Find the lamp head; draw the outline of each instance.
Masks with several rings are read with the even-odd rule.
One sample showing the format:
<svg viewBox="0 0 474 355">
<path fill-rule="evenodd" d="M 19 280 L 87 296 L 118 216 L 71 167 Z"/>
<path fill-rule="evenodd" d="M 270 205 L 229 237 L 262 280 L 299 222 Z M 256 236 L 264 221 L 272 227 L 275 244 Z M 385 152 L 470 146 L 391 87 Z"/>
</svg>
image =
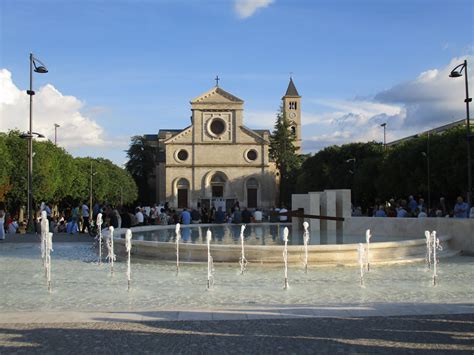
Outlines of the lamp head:
<svg viewBox="0 0 474 355">
<path fill-rule="evenodd" d="M 46 67 L 42 66 L 36 66 L 35 64 L 35 68 L 34 70 L 35 72 L 45 74 L 43 73 L 48 73 L 48 71 Z"/>
<path fill-rule="evenodd" d="M 384 127 L 388 124 L 387 123 L 383 123 L 379 126 Z"/>
<path fill-rule="evenodd" d="M 457 71 L 452 71 L 449 76 L 449 77 L 454 78 L 461 77 L 462 75 L 463 74 Z"/>
</svg>

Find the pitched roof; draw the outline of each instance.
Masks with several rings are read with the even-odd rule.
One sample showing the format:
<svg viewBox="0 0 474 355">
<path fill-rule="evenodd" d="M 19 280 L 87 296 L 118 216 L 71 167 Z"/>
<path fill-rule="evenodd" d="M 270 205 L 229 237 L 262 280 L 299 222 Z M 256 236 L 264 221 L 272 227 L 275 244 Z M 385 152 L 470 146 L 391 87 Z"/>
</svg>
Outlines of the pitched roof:
<svg viewBox="0 0 474 355">
<path fill-rule="evenodd" d="M 214 87 L 214 88 L 196 98 L 191 101 L 191 103 L 197 103 L 209 100 L 208 101 L 212 102 L 213 100 L 211 99 L 217 97 L 215 96 L 220 96 L 230 101 L 238 103 L 243 103 L 243 100 L 229 93 L 221 88 L 217 86 Z"/>
<path fill-rule="evenodd" d="M 300 96 L 295 86 L 291 77 L 290 76 L 290 80 L 285 96 L 287 96 L 300 97 Z"/>
</svg>

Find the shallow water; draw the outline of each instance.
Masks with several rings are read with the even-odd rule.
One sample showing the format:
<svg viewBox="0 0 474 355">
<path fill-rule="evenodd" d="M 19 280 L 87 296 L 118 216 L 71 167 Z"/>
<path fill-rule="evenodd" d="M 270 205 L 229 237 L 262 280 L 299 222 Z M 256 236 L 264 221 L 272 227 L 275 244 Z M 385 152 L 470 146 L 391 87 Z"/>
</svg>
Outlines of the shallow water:
<svg viewBox="0 0 474 355">
<path fill-rule="evenodd" d="M 108 264 L 97 265 L 97 254 L 88 243 L 56 243 L 52 254 L 52 271 L 53 293 L 48 293 L 41 260 L 39 244 L 0 244 L 0 312 L 23 311 L 118 311 L 172 309 L 240 308 L 290 305 L 295 306 L 314 305 L 335 306 L 371 303 L 472 303 L 474 267 L 474 257 L 458 257 L 440 260 L 439 269 L 439 285 L 432 287 L 431 272 L 422 264 L 410 264 L 390 266 L 372 265 L 371 272 L 366 274 L 365 287 L 359 286 L 359 269 L 355 267 L 311 267 L 305 275 L 302 265 L 289 268 L 289 290 L 283 290 L 283 266 L 263 266 L 255 264 L 248 265 L 246 274 L 240 275 L 240 264 L 215 264 L 215 286 L 210 290 L 206 290 L 207 274 L 207 264 L 181 264 L 181 273 L 177 277 L 175 264 L 160 262 L 132 262 L 132 290 L 127 292 L 126 267 L 125 262 L 116 262 L 113 278 Z"/>
<path fill-rule="evenodd" d="M 240 244 L 241 224 L 223 224 L 221 225 L 208 225 L 204 226 L 194 225 L 181 226 L 182 243 L 206 244 L 206 233 L 209 228 L 212 233 L 212 244 Z M 300 231 L 296 234 L 292 232 L 291 224 L 252 224 L 247 226 L 244 232 L 245 243 L 249 245 L 283 245 L 283 228 L 289 227 L 289 245 L 303 245 L 303 232 Z M 327 232 L 315 231 L 311 231 L 309 245 L 338 244 L 345 244 L 366 243 L 365 234 L 357 235 L 345 235 L 341 232 L 336 235 L 336 231 Z M 165 229 L 161 227 L 159 229 L 144 231 L 133 231 L 133 239 L 138 240 L 166 242 L 175 242 L 175 226 L 170 226 Z M 373 236 L 371 243 L 394 241 L 411 240 L 416 238 L 404 236 Z M 423 234 L 419 238 L 425 238 Z M 120 237 L 124 238 L 124 233 Z"/>
</svg>

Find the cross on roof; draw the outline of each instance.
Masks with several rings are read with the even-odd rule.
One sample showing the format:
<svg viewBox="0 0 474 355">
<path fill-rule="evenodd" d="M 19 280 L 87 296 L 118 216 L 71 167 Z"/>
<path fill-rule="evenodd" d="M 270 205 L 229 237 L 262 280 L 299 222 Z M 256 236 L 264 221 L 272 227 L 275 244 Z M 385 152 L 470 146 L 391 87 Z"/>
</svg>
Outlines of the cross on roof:
<svg viewBox="0 0 474 355">
<path fill-rule="evenodd" d="M 219 83 L 220 77 L 219 79 L 218 74 L 215 79 L 216 83 L 216 87 L 220 86 L 219 85 Z"/>
</svg>

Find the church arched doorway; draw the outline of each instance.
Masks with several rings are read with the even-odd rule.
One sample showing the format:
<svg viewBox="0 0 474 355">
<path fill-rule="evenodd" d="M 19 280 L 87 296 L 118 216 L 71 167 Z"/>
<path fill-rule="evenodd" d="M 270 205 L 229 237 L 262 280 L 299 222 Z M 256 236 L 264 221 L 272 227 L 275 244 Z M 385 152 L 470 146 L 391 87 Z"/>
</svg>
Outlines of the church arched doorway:
<svg viewBox="0 0 474 355">
<path fill-rule="evenodd" d="M 254 178 L 249 178 L 246 183 L 247 197 L 247 207 L 250 208 L 254 208 L 258 207 L 258 183 L 256 179 Z"/>
<path fill-rule="evenodd" d="M 177 204 L 178 208 L 186 208 L 188 207 L 189 187 L 189 183 L 187 179 L 183 178 L 182 178 L 178 180 L 177 185 Z"/>
</svg>

